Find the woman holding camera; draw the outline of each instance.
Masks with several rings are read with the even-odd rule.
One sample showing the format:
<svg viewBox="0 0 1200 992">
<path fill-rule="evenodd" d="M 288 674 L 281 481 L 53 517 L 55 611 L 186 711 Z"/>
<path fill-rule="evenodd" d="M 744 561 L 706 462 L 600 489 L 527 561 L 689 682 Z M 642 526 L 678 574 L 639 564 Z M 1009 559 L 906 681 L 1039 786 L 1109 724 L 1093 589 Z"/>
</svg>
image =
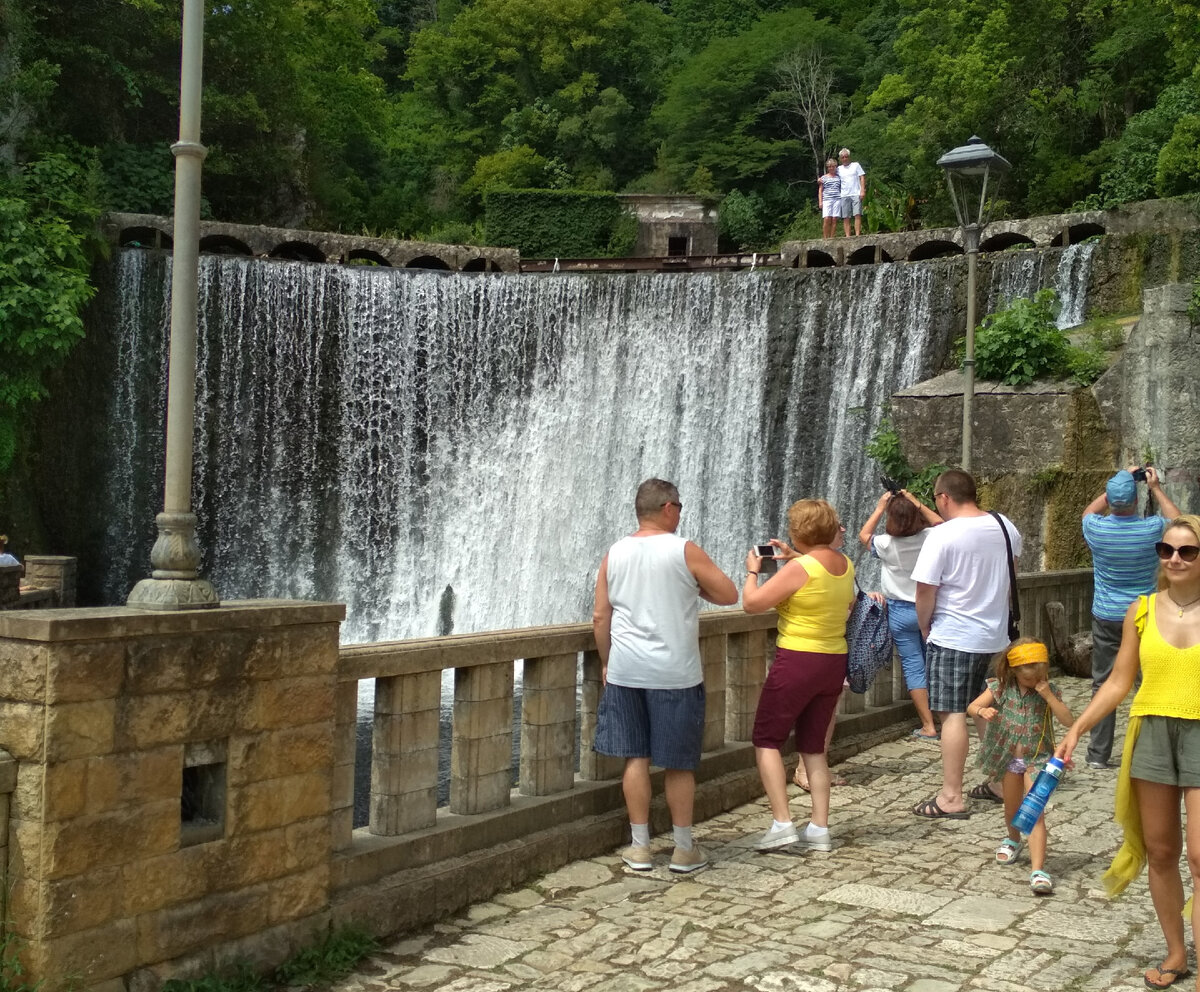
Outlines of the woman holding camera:
<svg viewBox="0 0 1200 992">
<path fill-rule="evenodd" d="M 901 659 L 905 682 L 921 723 L 911 736 L 918 740 L 937 741 L 939 736 L 929 704 L 925 659 L 925 644 L 920 632 L 916 610 L 916 585 L 911 574 L 929 527 L 941 523 L 941 517 L 905 489 L 888 490 L 881 495 L 874 510 L 860 531 L 859 539 L 881 563 L 881 585 L 887 604 L 889 630 Z M 876 536 L 875 532 L 880 520 L 886 513 L 885 534 Z"/>
<path fill-rule="evenodd" d="M 771 827 L 755 845 L 757 850 L 771 850 L 797 844 L 824 852 L 832 849 L 828 823 L 830 800 L 830 773 L 827 760 L 826 730 L 837 706 L 846 672 L 846 621 L 855 597 L 854 569 L 848 558 L 835 548 L 843 531 L 835 510 L 826 500 L 806 499 L 794 503 L 788 510 L 788 528 L 791 547 L 772 540 L 784 562 L 773 577 L 758 585 L 763 559 L 753 547 L 746 557 L 747 574 L 741 601 L 747 614 L 776 609 L 779 618 L 776 654 L 757 705 L 752 739 L 758 767 L 774 818 Z M 797 831 L 789 813 L 786 773 L 781 751 L 792 731 L 808 777 L 811 796 L 811 820 L 803 832 Z"/>
</svg>

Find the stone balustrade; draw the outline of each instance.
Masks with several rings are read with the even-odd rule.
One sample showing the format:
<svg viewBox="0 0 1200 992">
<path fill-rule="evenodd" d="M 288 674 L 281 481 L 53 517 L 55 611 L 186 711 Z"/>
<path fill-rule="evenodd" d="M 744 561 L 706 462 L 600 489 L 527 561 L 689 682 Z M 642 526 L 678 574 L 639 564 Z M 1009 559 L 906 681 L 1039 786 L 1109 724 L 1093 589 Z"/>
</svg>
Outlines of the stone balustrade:
<svg viewBox="0 0 1200 992">
<path fill-rule="evenodd" d="M 543 872 L 612 850 L 628 839 L 619 762 L 591 751 L 602 685 L 591 628 L 582 624 L 338 648 L 342 606 L 263 601 L 192 612 L 152 613 L 120 608 L 0 612 L 0 750 L 0 812 L 9 818 L 1 891 L 8 894 L 6 928 L 20 945 L 27 978 L 49 992 L 155 992 L 168 977 L 194 978 L 239 959 L 270 968 L 330 925 L 352 922 L 383 935 L 426 924 Z M 724 610 L 701 615 L 701 647 L 708 697 L 702 764 L 697 771 L 696 819 L 707 819 L 762 796 L 749 735 L 773 643 L 774 616 Z M 897 664 L 863 696 L 844 694 L 834 758 L 866 746 L 912 718 Z M 1042 623 L 1040 602 L 1058 600 L 1077 630 L 1087 625 L 1092 573 L 1081 571 L 1022 577 L 1022 600 L 1031 633 Z M 369 823 L 354 828 L 354 788 L 360 681 L 374 678 Z M 449 805 L 437 805 L 444 671 L 453 670 Z M 658 771 L 651 825 L 657 833 L 670 829 Z M 523 690 L 518 724 L 513 670 L 523 660 Z M 518 738 L 517 781 L 512 789 L 514 735 Z"/>
</svg>

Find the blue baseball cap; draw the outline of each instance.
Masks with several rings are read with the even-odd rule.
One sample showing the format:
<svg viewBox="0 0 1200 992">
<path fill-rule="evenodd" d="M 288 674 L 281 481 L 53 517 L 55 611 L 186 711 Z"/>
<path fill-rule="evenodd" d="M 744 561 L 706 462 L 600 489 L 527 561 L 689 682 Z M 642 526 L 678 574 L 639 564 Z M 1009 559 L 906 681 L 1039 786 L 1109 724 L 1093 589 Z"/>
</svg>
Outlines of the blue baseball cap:
<svg viewBox="0 0 1200 992">
<path fill-rule="evenodd" d="M 1106 486 L 1106 496 L 1109 506 L 1115 508 L 1125 508 L 1136 505 L 1137 497 L 1136 484 L 1130 472 L 1126 470 L 1121 470 L 1111 477 Z"/>
</svg>

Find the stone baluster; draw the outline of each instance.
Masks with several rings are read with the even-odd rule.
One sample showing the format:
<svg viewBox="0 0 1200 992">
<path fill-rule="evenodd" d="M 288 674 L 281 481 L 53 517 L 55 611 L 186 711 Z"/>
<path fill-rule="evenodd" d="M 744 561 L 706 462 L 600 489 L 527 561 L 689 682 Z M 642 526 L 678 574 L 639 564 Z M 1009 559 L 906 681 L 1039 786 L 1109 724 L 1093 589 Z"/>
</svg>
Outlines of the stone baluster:
<svg viewBox="0 0 1200 992">
<path fill-rule="evenodd" d="M 352 845 L 353 836 L 355 761 L 356 757 L 358 681 L 341 682 L 336 686 L 334 706 L 335 710 L 333 783 L 331 809 L 332 846 L 334 850 L 345 850 Z"/>
<path fill-rule="evenodd" d="M 726 664 L 727 634 L 701 636 L 699 644 L 706 698 L 705 722 L 702 747 L 703 751 L 712 751 L 722 748 L 725 742 L 726 716 Z"/>
<path fill-rule="evenodd" d="M 503 808 L 509 804 L 511 787 L 514 661 L 494 663 L 456 669 L 451 761 L 450 808 L 453 813 L 472 814 Z"/>
<path fill-rule="evenodd" d="M 586 781 L 597 781 L 618 778 L 623 774 L 624 762 L 621 758 L 596 753 L 592 746 L 595 740 L 597 711 L 604 689 L 601 677 L 601 662 L 598 652 L 591 650 L 583 653 L 582 680 L 580 690 L 580 777 Z"/>
<path fill-rule="evenodd" d="M 524 795 L 541 796 L 572 789 L 574 784 L 575 704 L 576 699 L 577 653 L 525 659 L 523 674 L 519 792 Z"/>
<path fill-rule="evenodd" d="M 756 708 L 767 668 L 766 657 L 768 643 L 773 641 L 768 630 L 752 630 L 728 635 L 726 666 L 726 721 L 725 738 L 730 741 L 747 741 L 751 739 Z"/>
<path fill-rule="evenodd" d="M 838 713 L 847 715 L 861 713 L 865 711 L 866 703 L 866 695 L 852 692 L 846 687 L 841 695 L 837 710 Z"/>
<path fill-rule="evenodd" d="M 434 825 L 436 820 L 441 671 L 432 671 L 406 676 L 381 677 L 376 679 L 372 749 L 371 795 L 369 825 L 370 833 L 391 836 Z"/>
<path fill-rule="evenodd" d="M 878 672 L 866 695 L 866 705 L 874 707 L 879 707 L 891 704 L 894 699 L 893 693 L 894 671 L 899 667 L 897 655 L 893 651 L 892 662 Z"/>
</svg>

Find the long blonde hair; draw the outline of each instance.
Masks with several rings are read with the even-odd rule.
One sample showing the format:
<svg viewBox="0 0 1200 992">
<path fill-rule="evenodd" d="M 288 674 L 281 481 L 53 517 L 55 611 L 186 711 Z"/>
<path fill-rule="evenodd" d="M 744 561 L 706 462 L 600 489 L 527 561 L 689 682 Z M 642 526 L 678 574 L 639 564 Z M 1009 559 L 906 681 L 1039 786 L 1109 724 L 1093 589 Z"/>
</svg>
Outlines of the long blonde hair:
<svg viewBox="0 0 1200 992">
<path fill-rule="evenodd" d="M 1200 546 L 1200 515 L 1190 514 L 1183 514 L 1171 521 L 1164 530 L 1164 534 L 1171 529 L 1179 527 L 1187 529 L 1192 533 L 1196 540 L 1196 544 Z M 1158 573 L 1157 586 L 1158 592 L 1163 590 L 1168 586 L 1165 568 L 1161 560 Z"/>
</svg>

